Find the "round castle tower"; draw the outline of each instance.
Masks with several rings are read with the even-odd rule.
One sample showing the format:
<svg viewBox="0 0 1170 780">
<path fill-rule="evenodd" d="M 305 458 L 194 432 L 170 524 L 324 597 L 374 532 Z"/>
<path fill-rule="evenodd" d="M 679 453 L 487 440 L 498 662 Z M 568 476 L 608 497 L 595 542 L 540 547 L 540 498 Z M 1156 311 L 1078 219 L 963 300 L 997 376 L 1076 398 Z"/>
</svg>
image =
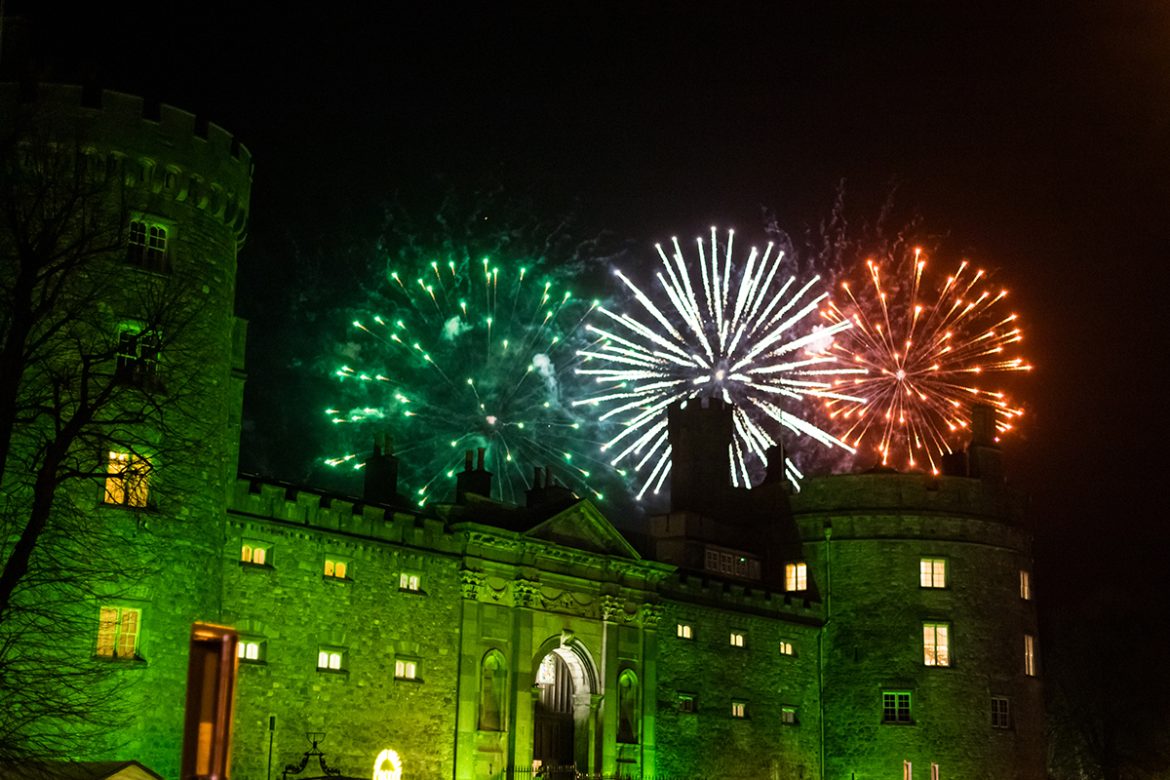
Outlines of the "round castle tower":
<svg viewBox="0 0 1170 780">
<path fill-rule="evenodd" d="M 150 396 L 161 411 L 148 425 L 149 473 L 143 499 L 112 501 L 99 485 L 75 503 L 105 526 L 134 540 L 117 554 L 124 563 L 118 583 L 91 605 L 95 637 L 77 652 L 94 656 L 99 620 L 137 610 L 136 648 L 115 658 L 137 716 L 111 738 L 111 755 L 77 756 L 84 759 L 136 758 L 167 777 L 178 776 L 187 670 L 187 647 L 193 622 L 219 622 L 221 609 L 223 529 L 227 493 L 236 471 L 243 384 L 244 323 L 233 315 L 238 252 L 245 238 L 253 166 L 249 152 L 224 130 L 168 105 L 150 106 L 132 95 L 57 85 L 29 87 L 0 83 L 0 124 L 6 133 L 66 153 L 80 152 L 86 176 L 95 171 L 109 192 L 101 219 L 120 230 L 125 239 L 100 270 L 102 280 L 113 280 L 98 297 L 96 321 L 113 323 L 120 341 L 117 371 L 131 369 L 130 381 L 150 383 Z M 153 307 L 167 316 L 160 321 L 142 310 Z"/>
<path fill-rule="evenodd" d="M 827 613 L 821 643 L 824 777 L 839 780 L 885 777 L 952 778 L 1024 778 L 1040 780 L 1045 776 L 1045 741 L 1036 611 L 1032 596 L 1030 538 L 1021 525 L 1016 504 L 1000 480 L 955 476 L 932 477 L 919 474 L 869 473 L 807 479 L 791 502 L 808 566 Z M 972 463 L 980 457 L 986 474 L 995 471 L 996 462 L 987 449 L 971 448 Z"/>
</svg>

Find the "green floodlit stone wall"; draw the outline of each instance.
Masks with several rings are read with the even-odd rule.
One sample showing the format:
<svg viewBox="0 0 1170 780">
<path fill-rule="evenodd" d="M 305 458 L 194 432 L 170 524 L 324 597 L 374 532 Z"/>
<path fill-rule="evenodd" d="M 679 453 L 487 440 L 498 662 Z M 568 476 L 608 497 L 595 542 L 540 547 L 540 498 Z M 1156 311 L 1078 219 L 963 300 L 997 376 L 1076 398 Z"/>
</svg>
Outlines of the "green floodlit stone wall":
<svg viewBox="0 0 1170 780">
<path fill-rule="evenodd" d="M 120 663 L 118 687 L 134 712 L 148 712 L 150 716 L 133 718 L 98 754 L 74 757 L 93 759 L 136 758 L 168 777 L 178 776 L 189 634 L 194 621 L 219 621 L 220 567 L 208 565 L 222 550 L 224 504 L 229 478 L 233 481 L 238 441 L 229 424 L 239 400 L 230 392 L 237 250 L 244 241 L 253 167 L 249 152 L 215 124 L 198 127 L 195 116 L 166 105 L 147 113 L 140 98 L 107 91 L 83 97 L 79 87 L 39 85 L 33 100 L 22 98 L 15 84 L 0 84 L 0 110 L 6 122 L 28 121 L 29 133 L 46 134 L 65 150 L 78 146 L 85 155 L 106 162 L 119 173 L 125 204 L 123 212 L 111 207 L 108 220 L 127 220 L 132 214 L 168 223 L 169 280 L 184 293 L 177 305 L 198 313 L 161 357 L 162 374 L 172 401 L 182 397 L 188 415 L 174 423 L 172 439 L 158 438 L 158 469 L 150 484 L 152 507 L 142 511 L 101 505 L 102 488 L 74 497 L 83 507 L 91 504 L 101 523 L 139 539 L 155 559 L 124 550 L 125 572 L 116 603 L 141 609 L 143 625 L 139 650 L 143 660 Z M 117 317 L 133 320 L 135 282 L 152 273 L 126 265 L 122 289 L 112 289 L 106 303 Z M 77 605 L 93 619 L 96 632 L 99 603 Z M 76 652 L 92 656 L 93 642 L 86 642 Z"/>
<path fill-rule="evenodd" d="M 450 777 L 453 763 L 460 617 L 459 558 L 443 552 L 445 536 L 439 524 L 369 509 L 355 514 L 351 503 L 322 501 L 319 495 L 263 485 L 254 493 L 242 482 L 219 561 L 224 571 L 224 622 L 237 628 L 243 639 L 263 640 L 266 649 L 260 663 L 239 664 L 233 754 L 233 777 L 267 778 L 269 740 L 272 736 L 274 772 L 298 761 L 308 747 L 305 732 L 325 732 L 322 746 L 331 765 L 356 776 L 370 776 L 376 755 L 386 748 L 397 750 L 413 777 Z M 317 664 L 320 647 L 343 648 L 346 657 L 341 671 L 318 671 Z M 243 541 L 268 545 L 265 566 L 246 565 L 240 560 Z M 346 580 L 324 575 L 325 557 L 347 562 Z M 415 661 L 418 680 L 395 679 L 395 661 Z M 402 572 L 419 576 L 420 590 L 412 593 L 399 588 Z M 274 716 L 276 729 L 270 734 L 270 718 Z"/>
<path fill-rule="evenodd" d="M 693 582 L 672 590 L 666 603 L 660 633 L 658 665 L 658 774 L 666 777 L 787 778 L 818 777 L 820 730 L 816 613 L 778 597 L 761 594 L 743 599 L 749 605 L 741 611 L 714 604 L 725 597 L 732 604 L 736 596 L 719 582 Z M 732 717 L 732 701 L 746 702 L 747 718 Z M 796 707 L 795 724 L 783 723 L 782 708 Z M 730 645 L 731 631 L 745 633 L 744 648 Z M 695 712 L 684 712 L 679 695 L 693 696 Z M 692 627 L 692 639 L 678 637 L 678 624 Z M 781 641 L 792 644 L 793 656 L 780 653 Z"/>
<path fill-rule="evenodd" d="M 811 573 L 823 593 L 828 591 L 824 681 L 826 778 L 891 778 L 909 760 L 918 774 L 929 777 L 930 765 L 937 762 L 942 777 L 1043 779 L 1045 755 L 1043 705 L 1039 678 L 1024 674 L 1024 633 L 1036 634 L 1035 602 L 1020 599 L 1019 571 L 1031 568 L 1029 539 L 1015 523 L 1003 491 L 974 480 L 950 478 L 935 480 L 915 475 L 855 475 L 812 480 L 792 503 L 803 534 Z M 927 622 L 949 622 L 951 665 L 946 668 L 925 666 L 921 625 Z M 912 693 L 912 724 L 883 724 L 881 693 L 888 690 Z M 947 561 L 947 586 L 942 589 L 921 588 L 918 568 L 922 558 L 941 558 Z M 1011 729 L 992 728 L 990 699 L 997 695 L 1011 700 Z M 825 538 L 826 523 L 832 528 L 828 542 Z"/>
</svg>

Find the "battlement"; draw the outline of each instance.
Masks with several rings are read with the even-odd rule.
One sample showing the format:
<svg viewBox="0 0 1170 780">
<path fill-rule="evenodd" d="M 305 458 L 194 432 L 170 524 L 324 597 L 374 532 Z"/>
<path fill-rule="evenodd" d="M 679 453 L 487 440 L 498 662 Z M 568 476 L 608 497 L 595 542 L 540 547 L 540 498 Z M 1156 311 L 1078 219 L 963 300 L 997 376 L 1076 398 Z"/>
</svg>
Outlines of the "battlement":
<svg viewBox="0 0 1170 780">
<path fill-rule="evenodd" d="M 660 593 L 666 598 L 677 601 L 700 604 L 720 609 L 727 609 L 733 606 L 736 610 L 768 617 L 782 617 L 802 622 L 817 623 L 824 619 L 822 604 L 798 594 L 779 592 L 695 574 L 681 574 L 667 580 L 660 586 Z"/>
<path fill-rule="evenodd" d="M 158 197 L 189 205 L 216 218 L 235 230 L 239 241 L 244 240 L 253 171 L 252 154 L 231 133 L 184 110 L 166 104 L 152 105 L 137 96 L 111 91 L 90 91 L 74 85 L 39 84 L 31 94 L 16 83 L 0 83 L 0 106 L 5 106 L 4 124 L 15 123 L 22 112 L 37 113 L 40 126 L 61 133 L 73 130 L 85 153 L 121 163 L 125 185 L 150 197 Z"/>
<path fill-rule="evenodd" d="M 809 478 L 801 482 L 801 490 L 790 498 L 793 513 L 797 515 L 814 513 L 890 511 L 917 511 L 977 516 L 1009 523 L 1018 523 L 1021 515 L 1020 498 L 1001 484 L 989 483 L 978 479 L 962 477 L 939 477 L 922 474 L 864 473 Z"/>
<path fill-rule="evenodd" d="M 280 483 L 242 478 L 237 481 L 229 502 L 228 514 L 239 519 L 251 519 L 310 528 L 383 542 L 403 544 L 445 552 L 459 552 L 460 536 L 449 532 L 441 521 L 366 503 L 359 500 L 333 496 Z"/>
</svg>

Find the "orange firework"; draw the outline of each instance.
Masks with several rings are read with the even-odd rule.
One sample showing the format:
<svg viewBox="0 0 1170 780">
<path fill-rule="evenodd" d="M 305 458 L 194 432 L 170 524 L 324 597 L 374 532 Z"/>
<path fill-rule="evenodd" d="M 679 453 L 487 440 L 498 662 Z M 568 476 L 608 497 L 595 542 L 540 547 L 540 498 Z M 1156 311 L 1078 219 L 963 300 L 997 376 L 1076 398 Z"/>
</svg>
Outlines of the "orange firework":
<svg viewBox="0 0 1170 780">
<path fill-rule="evenodd" d="M 826 394 L 825 409 L 841 430 L 840 438 L 859 450 L 875 450 L 882 464 L 939 473 L 941 456 L 964 442 L 973 404 L 982 403 L 994 407 L 998 434 L 1009 432 L 1023 412 L 1002 390 L 987 389 L 984 384 L 989 374 L 1031 370 L 1031 366 L 1017 354 L 1023 336 L 1015 314 L 1001 312 L 1007 290 L 990 290 L 983 270 L 974 271 L 966 260 L 940 285 L 931 284 L 924 255 L 916 248 L 899 273 L 885 279 L 881 263 L 866 260 L 869 282 L 856 292 L 847 281 L 842 283 L 843 300 L 826 304 L 820 315 L 832 326 L 851 320 L 852 327 L 838 333 L 826 350 L 852 367 L 851 375 L 834 379 L 834 392 Z"/>
</svg>

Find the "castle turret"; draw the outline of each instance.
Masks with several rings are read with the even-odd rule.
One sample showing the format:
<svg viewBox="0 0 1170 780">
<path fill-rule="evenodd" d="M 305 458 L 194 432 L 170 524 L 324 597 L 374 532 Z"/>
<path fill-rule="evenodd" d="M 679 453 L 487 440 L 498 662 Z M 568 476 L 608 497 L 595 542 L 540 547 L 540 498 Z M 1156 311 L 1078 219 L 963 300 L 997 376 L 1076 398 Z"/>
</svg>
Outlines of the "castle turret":
<svg viewBox="0 0 1170 780">
<path fill-rule="evenodd" d="M 710 513 L 721 507 L 730 486 L 730 447 L 733 431 L 733 407 L 718 398 L 698 398 L 668 407 L 668 432 L 671 449 L 671 472 L 670 477 L 671 505 L 673 511 L 693 511 Z"/>
</svg>

